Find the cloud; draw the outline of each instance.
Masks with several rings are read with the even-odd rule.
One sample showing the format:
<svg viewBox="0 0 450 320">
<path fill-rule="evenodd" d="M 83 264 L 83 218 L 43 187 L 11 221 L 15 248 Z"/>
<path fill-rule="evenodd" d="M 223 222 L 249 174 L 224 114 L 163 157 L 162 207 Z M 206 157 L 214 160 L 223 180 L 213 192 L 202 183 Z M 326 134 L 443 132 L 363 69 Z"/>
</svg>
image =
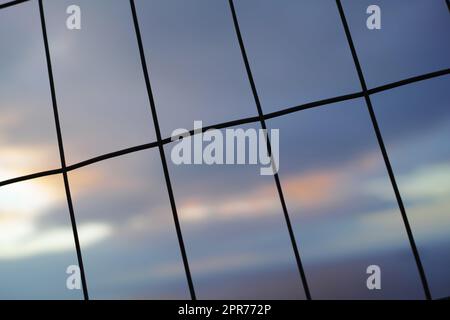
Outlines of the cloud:
<svg viewBox="0 0 450 320">
<path fill-rule="evenodd" d="M 450 225 L 450 217 L 448 213 L 450 208 L 450 165 L 446 163 L 440 163 L 419 168 L 403 175 L 397 176 L 401 193 L 406 207 L 406 212 L 413 231 L 417 238 L 423 243 L 427 241 L 443 241 L 447 238 Z M 369 210 L 351 218 L 351 220 L 341 220 L 330 228 L 327 236 L 332 247 L 326 247 L 332 252 L 351 252 L 362 249 L 366 250 L 378 248 L 391 248 L 406 243 L 406 234 L 400 212 L 396 204 L 392 209 L 380 210 Z M 369 180 L 361 189 L 362 192 L 382 200 L 393 199 L 392 189 L 386 179 Z M 342 236 L 338 231 L 345 229 L 346 236 Z M 322 224 L 322 230 L 326 230 L 328 225 Z M 383 236 L 379 236 L 378 230 L 382 230 Z M 338 224 L 343 224 L 340 228 Z M 355 243 L 354 239 L 359 239 Z"/>
<path fill-rule="evenodd" d="M 57 161 L 55 150 L 52 146 L 41 144 L 37 146 L 35 145 L 29 145 L 11 146 L 2 144 L 0 148 L 0 181 L 18 177 L 29 174 L 49 169 L 55 169 L 59 167 L 59 165 Z M 53 158 L 48 156 L 52 154 L 55 154 Z M 53 163 L 53 167 L 48 166 Z"/>
<path fill-rule="evenodd" d="M 283 190 L 286 197 L 291 200 L 289 204 L 299 207 L 305 208 L 305 209 L 318 207 L 337 199 L 339 195 L 338 183 L 345 177 L 336 170 L 328 170 L 318 171 L 307 172 L 306 174 L 298 176 L 289 176 L 283 183 Z"/>
<path fill-rule="evenodd" d="M 449 213 L 450 207 L 450 163 L 438 163 L 433 165 L 423 166 L 402 175 L 398 175 L 397 179 L 402 197 L 406 207 L 406 212 L 411 223 L 414 232 L 422 237 L 429 239 L 438 239 L 447 237 L 450 224 L 450 217 Z M 367 185 L 366 191 L 382 199 L 390 196 L 390 188 L 383 188 L 381 182 L 377 180 Z M 388 228 L 389 224 L 385 221 L 384 228 Z"/>
<path fill-rule="evenodd" d="M 201 198 L 197 196 L 192 196 L 180 203 L 179 207 L 179 211 L 182 218 L 186 223 L 192 223 L 207 222 L 213 219 L 225 219 L 246 218 L 271 214 L 276 210 L 281 210 L 280 203 L 276 195 L 274 187 L 265 185 L 252 192 L 244 194 L 234 194 L 230 196 L 223 196 L 219 198 Z"/>
<path fill-rule="evenodd" d="M 379 153 L 366 153 L 360 157 L 352 160 L 340 166 L 323 169 L 314 169 L 294 175 L 281 175 L 281 180 L 283 192 L 288 205 L 288 209 L 294 211 L 301 211 L 302 215 L 315 214 L 326 214 L 330 211 L 325 209 L 347 204 L 350 199 L 362 193 L 360 189 L 361 177 L 379 172 L 381 160 Z M 275 212 L 283 212 L 277 190 L 274 183 L 270 182 L 251 190 L 218 197 L 207 197 L 191 196 L 179 203 L 179 212 L 184 221 L 197 223 L 215 219 L 249 218 L 269 215 Z"/>
<path fill-rule="evenodd" d="M 450 194 L 450 162 L 436 165 L 424 167 L 420 168 L 409 175 L 401 176 L 398 178 L 401 184 L 402 192 L 408 199 L 426 200 L 448 198 Z"/>
<path fill-rule="evenodd" d="M 58 212 L 59 216 L 65 217 L 65 223 L 57 226 L 43 226 L 38 222 L 51 212 L 53 208 L 58 207 L 65 208 L 66 199 L 61 176 L 51 176 L 5 186 L 0 189 L 0 259 L 15 259 L 44 254 L 74 250 L 74 240 L 69 218 L 69 213 L 67 209 Z M 111 228 L 107 224 L 91 223 L 89 224 L 79 224 L 78 228 L 80 236 L 83 240 L 83 245 L 88 246 L 101 240 L 111 233 Z"/>
<path fill-rule="evenodd" d="M 33 219 L 41 215 L 46 214 L 47 210 L 54 206 L 62 203 L 65 199 L 64 189 L 62 185 L 62 178 L 58 176 L 52 176 L 54 177 L 49 177 L 25 181 L 5 186 L 0 189 L 0 220 L 10 217 L 17 219 L 25 218 L 26 219 Z"/>
<path fill-rule="evenodd" d="M 401 194 L 408 202 L 421 201 L 425 201 L 426 202 L 448 198 L 450 194 L 450 163 L 441 163 L 439 164 L 423 166 L 410 172 L 396 177 L 399 184 Z M 382 199 L 392 197 L 392 192 L 391 188 L 386 188 L 385 182 L 380 180 L 374 180 L 366 186 L 366 191 Z"/>
<path fill-rule="evenodd" d="M 44 231 L 40 231 L 33 227 L 31 223 L 27 225 L 14 226 L 13 224 L 5 225 L 9 228 L 2 228 L 1 233 L 2 247 L 0 251 L 0 260 L 27 258 L 38 255 L 60 253 L 75 250 L 74 239 L 71 227 L 61 228 L 55 228 Z M 102 224 L 79 225 L 78 230 L 84 249 L 104 239 L 111 233 L 111 229 L 108 225 Z"/>
<path fill-rule="evenodd" d="M 271 183 L 257 187 L 255 190 L 244 193 L 234 194 L 227 196 L 222 196 L 219 198 L 209 198 L 191 197 L 179 204 L 179 211 L 185 222 L 198 222 L 207 221 L 213 219 L 231 219 L 240 218 L 242 219 L 270 215 L 276 212 L 281 212 L 282 208 L 275 185 Z M 339 197 L 338 186 L 339 181 L 342 177 L 338 171 L 321 171 L 311 172 L 301 175 L 287 178 L 283 183 L 283 190 L 286 197 L 293 200 L 289 204 L 295 207 L 310 208 L 322 206 L 325 202 L 331 202 Z"/>
</svg>

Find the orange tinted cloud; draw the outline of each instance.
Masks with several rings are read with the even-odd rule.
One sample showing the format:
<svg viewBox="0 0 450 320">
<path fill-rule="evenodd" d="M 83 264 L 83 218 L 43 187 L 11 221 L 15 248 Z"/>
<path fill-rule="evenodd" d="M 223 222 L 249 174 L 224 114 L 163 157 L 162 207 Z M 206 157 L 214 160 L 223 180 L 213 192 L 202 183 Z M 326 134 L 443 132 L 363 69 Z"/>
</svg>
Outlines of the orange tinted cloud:
<svg viewBox="0 0 450 320">
<path fill-rule="evenodd" d="M 281 205 L 275 184 L 267 184 L 245 193 L 241 193 L 215 199 L 195 197 L 191 197 L 180 203 L 179 210 L 182 217 L 188 221 L 195 221 L 215 219 L 244 218 L 277 214 L 282 211 Z M 337 195 L 340 176 L 339 172 L 335 171 L 321 171 L 317 172 L 311 172 L 304 175 L 290 177 L 282 181 L 284 194 L 286 198 L 294 201 L 290 201 L 290 205 L 300 206 L 308 208 L 321 206 L 324 202 L 328 202 L 334 199 Z"/>
<path fill-rule="evenodd" d="M 351 160 L 339 167 L 321 168 L 294 175 L 281 175 L 282 190 L 290 210 L 299 210 L 306 214 L 313 209 L 323 209 L 345 203 L 348 199 L 359 195 L 362 189 L 359 177 L 377 171 L 383 164 L 380 154 L 376 152 L 370 152 Z M 193 196 L 179 204 L 179 210 L 182 217 L 189 221 L 196 221 L 221 218 L 225 219 L 233 217 L 239 217 L 244 218 L 278 213 L 282 210 L 275 184 L 269 183 L 243 193 L 239 193 L 215 199 L 211 199 L 207 194 L 203 197 Z"/>
<path fill-rule="evenodd" d="M 327 171 L 317 171 L 309 172 L 303 175 L 290 177 L 283 181 L 283 187 L 284 195 L 293 202 L 305 208 L 311 208 L 319 206 L 335 198 L 338 191 L 338 181 L 343 178 L 339 172 L 332 170 Z"/>
</svg>

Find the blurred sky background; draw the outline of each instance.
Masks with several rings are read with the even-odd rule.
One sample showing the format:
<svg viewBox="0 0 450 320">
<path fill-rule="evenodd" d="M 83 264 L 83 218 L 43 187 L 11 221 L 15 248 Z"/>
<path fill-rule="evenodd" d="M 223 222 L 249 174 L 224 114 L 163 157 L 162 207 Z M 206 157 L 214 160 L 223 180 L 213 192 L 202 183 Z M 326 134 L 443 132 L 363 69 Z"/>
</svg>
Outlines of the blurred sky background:
<svg viewBox="0 0 450 320">
<path fill-rule="evenodd" d="M 280 179 L 313 299 L 350 299 L 424 299 L 424 295 L 415 262 L 364 100 L 356 99 L 281 116 L 267 122 L 268 127 L 280 130 Z M 195 289 L 199 299 L 305 299 L 273 176 L 259 176 L 259 166 L 174 166 L 170 160 L 171 143 L 165 150 Z M 128 0 L 44 0 L 44 5 L 66 160 L 70 165 L 102 154 L 150 142 L 156 139 Z M 90 297 L 101 298 L 190 298 L 158 150 L 150 149 L 101 162 L 68 173 Z M 191 129 L 195 119 L 209 125 L 257 115 L 227 0 L 135 0 L 162 134 L 166 138 L 177 128 Z M 450 79 L 449 75 L 375 94 L 371 98 L 434 298 L 450 296 Z M 361 90 L 335 1 L 235 0 L 237 15 L 263 109 L 265 113 Z M 59 167 L 59 156 L 37 0 L 0 10 L 0 181 Z M 82 299 L 82 292 L 66 290 L 66 267 L 77 262 L 62 176 L 55 175 L 0 187 L 0 299 Z M 450 67 L 449 13 L 444 0 L 346 1 L 342 3 L 369 88 Z M 73 3 L 82 8 L 82 31 L 66 30 L 66 8 Z M 366 289 L 367 265 L 378 264 L 382 271 L 382 291 L 370 291 Z M 382 12 L 382 30 L 369 31 L 366 27 L 366 7 L 378 3 Z M 259 129 L 259 122 L 240 127 Z"/>
</svg>

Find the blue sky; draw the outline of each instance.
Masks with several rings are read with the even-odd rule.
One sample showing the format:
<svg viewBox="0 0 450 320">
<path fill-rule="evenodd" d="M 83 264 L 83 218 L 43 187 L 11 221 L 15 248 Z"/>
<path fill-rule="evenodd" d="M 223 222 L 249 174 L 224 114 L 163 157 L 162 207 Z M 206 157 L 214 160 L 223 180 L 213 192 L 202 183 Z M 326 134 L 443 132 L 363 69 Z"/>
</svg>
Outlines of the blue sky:
<svg viewBox="0 0 450 320">
<path fill-rule="evenodd" d="M 280 178 L 313 298 L 424 298 L 417 270 L 364 100 L 356 99 L 270 119 L 267 126 L 280 130 Z M 305 298 L 273 177 L 259 176 L 259 166 L 175 166 L 169 161 L 169 169 L 194 284 L 199 298 Z M 48 0 L 44 3 L 66 159 L 70 164 L 156 139 L 128 1 L 72 1 Z M 158 150 L 153 148 L 72 171 L 69 176 L 91 298 L 190 298 L 185 277 Z M 207 125 L 258 115 L 236 38 L 227 1 L 135 1 L 162 135 L 167 138 L 175 128 L 192 128 L 195 119 Z M 371 98 L 427 274 L 433 297 L 449 296 L 450 238 L 450 148 L 449 75 L 376 94 Z M 361 90 L 335 1 L 303 1 L 235 0 L 236 11 L 264 113 Z M 59 158 L 37 2 L 32 1 L 0 11 L 0 181 L 59 167 Z M 0 187 L 0 298 L 82 298 L 82 293 L 65 289 L 66 267 L 77 262 L 62 178 L 58 175 Z M 445 1 L 342 1 L 369 88 L 449 67 L 450 46 L 445 36 L 450 23 Z M 383 291 L 370 293 L 365 287 L 366 266 L 378 263 L 383 269 Z M 82 8 L 82 31 L 70 31 L 65 28 L 66 6 L 76 3 Z M 367 5 L 378 4 L 382 11 L 382 30 L 370 31 L 365 27 Z M 166 156 L 170 155 L 171 144 L 165 146 Z M 259 122 L 242 128 L 259 128 Z"/>
</svg>

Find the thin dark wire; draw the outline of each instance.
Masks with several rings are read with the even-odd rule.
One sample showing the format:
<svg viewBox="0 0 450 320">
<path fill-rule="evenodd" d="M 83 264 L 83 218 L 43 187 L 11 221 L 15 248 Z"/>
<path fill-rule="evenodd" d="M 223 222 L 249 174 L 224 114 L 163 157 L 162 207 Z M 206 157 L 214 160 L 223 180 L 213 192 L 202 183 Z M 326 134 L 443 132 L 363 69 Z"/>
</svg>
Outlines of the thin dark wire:
<svg viewBox="0 0 450 320">
<path fill-rule="evenodd" d="M 317 101 L 308 103 L 293 107 L 269 113 L 268 113 L 263 116 L 265 120 L 267 120 L 275 118 L 300 111 L 317 107 L 332 104 L 339 102 L 346 101 L 354 99 L 363 97 L 364 95 L 362 91 L 357 93 L 349 94 L 327 99 Z"/>
<path fill-rule="evenodd" d="M 44 171 L 27 175 L 7 180 L 0 182 L 0 187 L 16 183 L 34 179 L 47 176 L 58 174 L 62 174 L 63 170 L 61 169 L 56 169 L 52 170 Z"/>
<path fill-rule="evenodd" d="M 311 297 L 304 270 L 295 238 L 284 197 L 278 173 L 274 173 L 274 177 L 282 206 L 292 246 L 305 293 L 307 299 L 311 301 Z M 257 91 L 252 74 L 245 49 L 238 22 L 234 6 L 233 1 L 229 0 L 229 4 L 231 11 L 234 25 L 239 44 L 246 69 L 247 74 L 252 90 L 253 95 L 258 112 L 262 128 L 265 130 L 267 129 Z M 266 135 L 268 152 L 271 154 L 270 139 Z"/>
<path fill-rule="evenodd" d="M 158 147 L 158 142 L 149 143 L 140 145 L 105 154 L 86 160 L 75 164 L 67 166 L 67 170 L 68 172 L 88 166 L 105 160 L 114 158 L 133 153 L 140 151 Z"/>
<path fill-rule="evenodd" d="M 44 44 L 45 48 L 47 66 L 52 99 L 55 123 L 57 134 L 60 157 L 64 182 L 67 201 L 69 209 L 74 239 L 77 255 L 81 276 L 84 297 L 85 301 L 89 299 L 87 286 L 84 269 L 82 258 L 81 249 L 76 224 L 69 183 L 66 170 L 66 164 L 62 137 L 57 105 L 56 95 L 53 76 L 50 54 L 47 35 L 44 10 L 42 0 L 39 0 L 39 7 Z"/>
<path fill-rule="evenodd" d="M 267 120 L 279 117 L 304 110 L 359 98 L 364 97 L 364 92 L 355 93 L 344 95 L 308 103 L 265 114 L 263 119 Z M 66 167 L 66 171 L 71 171 L 105 160 L 151 148 L 158 147 L 158 142 L 151 142 L 101 155 Z M 450 74 L 450 68 L 426 74 L 405 79 L 377 87 L 368 90 L 368 94 L 374 94 L 390 90 L 395 88 L 422 81 Z M 244 124 L 260 121 L 260 116 L 255 116 L 221 123 L 203 127 L 201 133 L 211 129 L 221 129 Z M 18 182 L 55 174 L 62 173 L 62 169 L 55 169 L 18 177 L 6 180 L 0 182 L 0 187 Z M 160 142 L 164 145 L 171 143 L 172 141 L 171 137 L 167 137 Z M 201 130 L 191 130 L 185 136 L 199 134 Z"/>
<path fill-rule="evenodd" d="M 399 190 L 387 152 L 378 124 L 373 108 L 364 78 L 362 70 L 351 35 L 342 5 L 340 0 L 336 0 L 336 2 L 347 39 L 357 71 L 361 86 L 363 90 L 366 103 L 378 142 L 391 182 L 401 213 L 410 244 L 417 266 L 425 294 L 427 300 L 431 300 L 431 295 L 425 273 L 409 222 Z"/>
<path fill-rule="evenodd" d="M 196 300 L 196 296 L 189 266 L 187 256 L 183 239 L 174 196 L 171 183 L 166 159 L 164 151 L 158 119 L 152 91 L 149 74 L 142 41 L 134 0 L 130 0 L 130 4 L 134 23 L 135 31 L 139 48 L 141 62 L 145 80 L 150 105 L 159 148 L 160 155 L 164 173 L 166 184 L 168 190 L 173 216 L 179 244 L 185 270 L 187 280 L 192 300 Z"/>
<path fill-rule="evenodd" d="M 158 147 L 160 143 L 156 142 L 147 143 L 128 148 L 123 149 L 98 156 L 71 165 L 67 165 L 65 171 L 70 172 L 99 162 L 133 153 Z M 199 129 L 193 129 L 184 135 L 180 135 L 180 137 L 187 137 L 206 132 L 207 130 L 214 129 L 221 129 L 239 125 L 246 124 L 259 121 L 259 117 L 251 117 L 242 119 L 230 121 L 214 125 L 206 126 Z M 0 182 L 0 187 L 24 181 L 38 178 L 58 174 L 62 174 L 64 170 L 60 169 L 56 169 L 44 171 L 13 178 L 6 180 Z M 160 144 L 165 145 L 175 141 L 171 136 L 162 140 Z"/>
<path fill-rule="evenodd" d="M 414 83 L 446 75 L 450 74 L 450 68 L 446 69 L 445 69 L 434 72 L 429 73 L 405 79 L 384 85 L 369 89 L 367 91 L 370 95 L 381 92 L 393 89 L 399 87 Z"/>
<path fill-rule="evenodd" d="M 9 2 L 1 4 L 0 5 L 0 9 L 2 9 L 17 5 L 22 3 L 30 1 L 31 0 L 18 0 Z"/>
</svg>

